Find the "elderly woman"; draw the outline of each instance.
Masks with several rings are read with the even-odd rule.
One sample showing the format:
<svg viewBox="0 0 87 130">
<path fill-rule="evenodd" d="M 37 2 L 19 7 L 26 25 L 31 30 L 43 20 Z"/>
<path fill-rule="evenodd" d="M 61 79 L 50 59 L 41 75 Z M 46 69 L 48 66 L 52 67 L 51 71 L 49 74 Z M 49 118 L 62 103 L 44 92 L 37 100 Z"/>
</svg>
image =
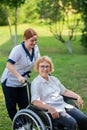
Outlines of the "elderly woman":
<svg viewBox="0 0 87 130">
<path fill-rule="evenodd" d="M 36 69 L 34 70 L 40 74 L 32 81 L 31 86 L 31 102 L 36 106 L 42 107 L 43 108 L 48 109 L 48 112 L 52 120 L 53 124 L 56 122 L 56 124 L 60 124 L 64 125 L 67 129 L 68 130 L 76 130 L 77 128 L 77 127 L 81 130 L 87 130 L 87 116 L 82 112 L 78 109 L 64 102 L 63 97 L 64 96 L 71 97 L 77 99 L 77 102 L 80 107 L 81 104 L 82 108 L 84 107 L 84 103 L 82 99 L 79 95 L 72 91 L 66 88 L 61 83 L 56 77 L 48 75 L 53 71 L 53 64 L 50 58 L 46 56 L 41 56 L 43 57 L 40 57 L 36 60 L 34 68 Z"/>
</svg>

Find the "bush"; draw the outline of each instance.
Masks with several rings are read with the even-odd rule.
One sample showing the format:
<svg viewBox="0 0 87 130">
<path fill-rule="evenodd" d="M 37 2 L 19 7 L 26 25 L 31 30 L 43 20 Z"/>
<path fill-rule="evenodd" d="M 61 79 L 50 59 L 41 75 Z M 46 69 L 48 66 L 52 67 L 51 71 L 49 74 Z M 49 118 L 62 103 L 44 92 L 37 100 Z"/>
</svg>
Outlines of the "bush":
<svg viewBox="0 0 87 130">
<path fill-rule="evenodd" d="M 85 47 L 83 48 L 86 48 L 87 50 L 87 32 L 83 32 L 81 38 L 81 45 Z"/>
<path fill-rule="evenodd" d="M 4 6 L 0 4 L 0 25 L 2 26 L 3 25 L 7 25 L 8 23 L 6 16 L 6 12 Z"/>
</svg>

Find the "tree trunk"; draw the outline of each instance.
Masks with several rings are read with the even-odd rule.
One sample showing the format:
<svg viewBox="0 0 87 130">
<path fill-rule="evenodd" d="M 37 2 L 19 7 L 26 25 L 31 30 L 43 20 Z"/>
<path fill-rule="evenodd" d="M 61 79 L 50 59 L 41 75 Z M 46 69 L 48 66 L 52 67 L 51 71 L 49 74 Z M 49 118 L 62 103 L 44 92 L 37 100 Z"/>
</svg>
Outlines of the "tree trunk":
<svg viewBox="0 0 87 130">
<path fill-rule="evenodd" d="M 7 19 L 8 19 L 9 28 L 11 41 L 12 41 L 12 35 L 11 24 L 10 17 L 8 15 Z"/>
<path fill-rule="evenodd" d="M 68 41 L 64 43 L 66 46 L 70 54 L 72 54 L 72 52 L 71 41 Z"/>
<path fill-rule="evenodd" d="M 18 9 L 16 6 L 15 11 L 15 45 L 19 44 L 18 43 L 17 34 L 17 15 L 18 11 L 17 13 Z"/>
<path fill-rule="evenodd" d="M 11 43 L 12 41 L 12 33 L 11 26 L 11 22 L 10 18 L 8 14 L 8 11 L 6 5 L 6 0 L 5 3 L 5 7 L 6 15 L 8 23 L 10 35 Z"/>
</svg>

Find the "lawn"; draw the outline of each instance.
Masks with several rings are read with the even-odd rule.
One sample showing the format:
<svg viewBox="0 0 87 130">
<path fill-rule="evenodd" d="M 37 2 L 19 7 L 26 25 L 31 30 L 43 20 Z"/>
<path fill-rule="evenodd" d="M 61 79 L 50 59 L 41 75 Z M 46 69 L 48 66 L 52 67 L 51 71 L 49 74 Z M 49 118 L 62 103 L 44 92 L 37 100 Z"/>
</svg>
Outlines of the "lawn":
<svg viewBox="0 0 87 130">
<path fill-rule="evenodd" d="M 65 46 L 59 42 L 54 38 L 50 32 L 48 27 L 44 26 L 38 26 L 40 27 L 33 25 L 19 25 L 18 28 L 18 42 L 20 43 L 22 40 L 22 35 L 24 31 L 27 27 L 33 27 L 38 33 L 38 44 L 40 49 L 41 55 L 47 55 L 51 57 L 54 63 L 55 70 L 53 74 L 53 75 L 57 76 L 64 85 L 68 88 L 76 92 L 82 96 L 85 102 L 85 109 L 82 111 L 87 112 L 87 73 L 87 56 L 84 52 L 84 50 L 79 41 L 79 35 L 77 39 L 77 40 L 72 42 L 73 54 L 71 55 L 69 54 Z M 10 51 L 13 48 L 14 44 L 15 43 L 10 43 L 9 36 L 9 32 L 8 27 L 0 27 L 1 28 L 0 35 L 0 74 L 0 78 L 6 64 L 6 61 Z M 4 98 L 1 87 L 0 88 L 0 130 L 11 130 L 11 127 L 12 123 L 9 118 L 5 107 Z M 37 74 L 32 71 L 30 80 L 32 80 Z M 14 26 L 13 28 L 12 27 L 14 33 Z"/>
</svg>

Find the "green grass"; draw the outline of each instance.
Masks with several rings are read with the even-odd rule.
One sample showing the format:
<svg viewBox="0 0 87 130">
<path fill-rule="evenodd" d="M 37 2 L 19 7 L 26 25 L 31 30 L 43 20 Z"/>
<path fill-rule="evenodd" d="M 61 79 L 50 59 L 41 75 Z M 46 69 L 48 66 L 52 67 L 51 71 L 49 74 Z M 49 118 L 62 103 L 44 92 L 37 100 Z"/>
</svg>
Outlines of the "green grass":
<svg viewBox="0 0 87 130">
<path fill-rule="evenodd" d="M 0 130 L 11 130 L 12 123 L 8 116 L 5 106 L 4 97 L 0 86 Z"/>
<path fill-rule="evenodd" d="M 72 42 L 73 53 L 71 56 L 68 52 L 65 46 L 59 42 L 54 38 L 50 32 L 48 27 L 44 26 L 38 26 L 40 27 L 33 25 L 29 25 L 25 24 L 27 25 L 19 25 L 18 28 L 18 40 L 19 44 L 22 40 L 22 36 L 24 31 L 27 27 L 33 27 L 38 33 L 38 44 L 40 49 L 41 55 L 47 55 L 52 58 L 54 64 L 55 70 L 53 74 L 53 75 L 57 76 L 64 85 L 68 88 L 74 91 L 82 96 L 85 102 L 85 109 L 82 111 L 87 112 L 87 61 L 87 55 L 85 55 L 83 48 L 80 44 L 79 39 L 79 35 L 77 39 L 77 40 Z M 7 58 L 11 50 L 14 45 L 14 43 L 11 43 L 9 39 L 10 38 L 9 35 L 8 27 L 0 27 L 0 66 L 0 77 L 5 67 Z M 12 123 L 9 118 L 5 107 L 4 97 L 2 91 L 1 86 L 0 89 L 0 130 L 11 130 Z M 30 80 L 32 80 L 37 74 L 34 72 L 32 72 Z M 14 27 L 11 28 L 14 30 Z"/>
</svg>

